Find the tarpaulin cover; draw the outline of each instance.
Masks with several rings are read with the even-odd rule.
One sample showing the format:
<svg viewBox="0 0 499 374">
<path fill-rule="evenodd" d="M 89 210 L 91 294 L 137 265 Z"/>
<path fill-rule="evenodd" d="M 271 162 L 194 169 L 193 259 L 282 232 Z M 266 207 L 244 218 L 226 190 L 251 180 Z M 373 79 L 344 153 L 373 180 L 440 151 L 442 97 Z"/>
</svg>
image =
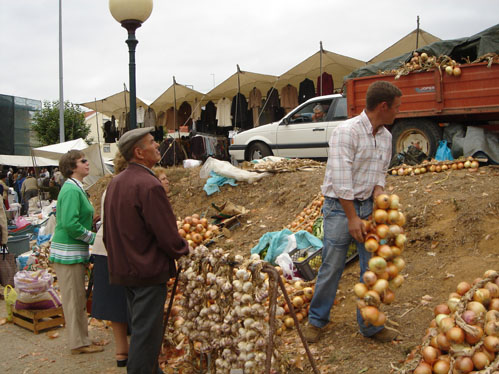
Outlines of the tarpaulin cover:
<svg viewBox="0 0 499 374">
<path fill-rule="evenodd" d="M 459 63 L 465 62 L 461 59 L 468 57 L 471 61 L 488 53 L 499 53 L 499 24 L 487 29 L 470 37 L 448 40 L 439 41 L 417 49 L 416 51 L 420 53 L 425 52 L 432 56 L 448 55 Z M 388 60 L 365 66 L 354 71 L 344 78 L 346 80 L 357 77 L 376 75 L 383 71 L 397 69 L 412 58 L 412 51 Z"/>
<path fill-rule="evenodd" d="M 110 117 L 113 115 L 118 118 L 122 112 L 128 112 L 130 109 L 130 96 L 129 91 L 122 91 L 102 99 L 91 101 L 84 103 L 79 104 L 100 113 L 102 113 Z M 147 110 L 148 106 L 140 99 L 136 96 L 136 107 L 138 108 L 141 106 Z"/>
</svg>

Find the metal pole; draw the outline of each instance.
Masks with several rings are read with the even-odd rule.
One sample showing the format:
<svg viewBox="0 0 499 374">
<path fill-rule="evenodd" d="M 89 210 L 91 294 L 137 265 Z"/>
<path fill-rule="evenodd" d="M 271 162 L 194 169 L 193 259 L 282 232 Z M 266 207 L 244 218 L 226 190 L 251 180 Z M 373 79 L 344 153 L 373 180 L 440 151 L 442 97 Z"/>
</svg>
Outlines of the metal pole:
<svg viewBox="0 0 499 374">
<path fill-rule="evenodd" d="M 416 39 L 416 49 L 418 49 L 419 42 L 419 38 L 420 26 L 419 28 L 420 23 L 420 21 L 419 23 L 420 18 L 421 17 L 417 16 L 417 28 L 416 32 L 417 30 Z"/>
<path fill-rule="evenodd" d="M 64 126 L 64 107 L 63 84 L 63 69 L 62 46 L 62 0 L 59 0 L 59 121 L 60 143 L 62 143 L 65 141 Z"/>
<path fill-rule="evenodd" d="M 322 54 L 323 52 L 322 41 L 320 41 L 320 96 L 322 96 L 323 90 L 323 81 L 322 72 L 323 74 L 322 67 Z"/>
<path fill-rule="evenodd" d="M 122 26 L 128 31 L 128 38 L 126 42 L 129 48 L 129 73 L 130 95 L 130 123 L 129 130 L 137 128 L 136 107 L 136 81 L 135 58 L 135 49 L 138 41 L 135 37 L 135 32 L 137 28 L 141 26 L 141 22 L 134 20 L 129 20 L 122 22 Z"/>
</svg>

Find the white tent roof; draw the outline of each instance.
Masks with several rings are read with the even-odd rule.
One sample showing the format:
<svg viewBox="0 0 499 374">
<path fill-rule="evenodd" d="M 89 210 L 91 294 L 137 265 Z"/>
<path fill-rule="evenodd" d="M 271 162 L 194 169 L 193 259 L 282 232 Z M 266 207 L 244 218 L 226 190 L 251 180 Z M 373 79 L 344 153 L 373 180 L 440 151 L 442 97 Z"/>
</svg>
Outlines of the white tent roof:
<svg viewBox="0 0 499 374">
<path fill-rule="evenodd" d="M 43 157 L 37 157 L 18 155 L 0 155 L 0 165 L 6 165 L 18 167 L 36 167 L 57 166 L 58 164 L 58 160 L 51 159 Z"/>
<path fill-rule="evenodd" d="M 80 150 L 84 152 L 85 156 L 89 161 L 90 169 L 90 175 L 84 180 L 88 184 L 93 184 L 100 177 L 106 174 L 112 174 L 105 165 L 100 150 L 99 144 L 94 144 L 90 146 L 81 138 L 69 141 L 62 143 L 56 144 L 35 148 L 32 151 L 33 155 L 45 157 L 56 160 L 58 165 L 58 160 L 66 153 L 70 150 Z"/>
</svg>

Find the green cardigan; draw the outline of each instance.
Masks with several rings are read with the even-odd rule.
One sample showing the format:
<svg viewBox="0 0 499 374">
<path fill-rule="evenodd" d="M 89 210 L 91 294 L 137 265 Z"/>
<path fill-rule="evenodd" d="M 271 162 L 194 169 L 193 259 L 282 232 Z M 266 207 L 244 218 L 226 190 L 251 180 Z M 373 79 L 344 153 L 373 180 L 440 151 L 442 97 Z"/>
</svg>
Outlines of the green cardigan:
<svg viewBox="0 0 499 374">
<path fill-rule="evenodd" d="M 89 244 L 93 244 L 95 237 L 95 233 L 91 232 L 94 210 L 82 187 L 75 181 L 69 178 L 64 184 L 58 196 L 56 212 L 56 226 L 50 249 L 50 254 L 49 261 L 64 264 L 86 263 L 89 259 Z"/>
</svg>

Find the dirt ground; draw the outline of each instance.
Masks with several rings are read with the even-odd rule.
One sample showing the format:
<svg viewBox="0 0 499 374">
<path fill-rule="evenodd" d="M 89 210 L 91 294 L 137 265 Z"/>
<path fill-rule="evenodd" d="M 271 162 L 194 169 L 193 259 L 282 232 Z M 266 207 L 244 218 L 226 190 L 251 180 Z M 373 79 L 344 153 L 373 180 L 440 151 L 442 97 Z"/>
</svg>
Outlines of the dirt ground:
<svg viewBox="0 0 499 374">
<path fill-rule="evenodd" d="M 359 335 L 355 318 L 355 299 L 352 288 L 359 278 L 358 262 L 354 262 L 347 267 L 341 280 L 337 299 L 339 303 L 331 311 L 331 322 L 326 328 L 321 341 L 310 346 L 321 373 L 388 373 L 392 365 L 400 365 L 412 348 L 419 344 L 433 316 L 433 309 L 437 304 L 444 303 L 460 281 L 472 281 L 489 269 L 499 270 L 499 227 L 499 168 L 482 167 L 476 172 L 461 170 L 444 173 L 430 173 L 417 176 L 387 176 L 386 191 L 399 194 L 407 219 L 406 232 L 410 242 L 402 255 L 408 264 L 403 273 L 407 277 L 402 287 L 397 290 L 395 302 L 383 309 L 401 334 L 401 341 L 394 343 L 378 343 Z M 237 187 L 221 186 L 221 192 L 208 197 L 202 190 L 205 181 L 198 177 L 198 169 L 169 169 L 169 177 L 172 188 L 171 200 L 176 214 L 181 217 L 195 213 L 210 216 L 216 212 L 210 205 L 230 201 L 251 210 L 241 221 L 241 226 L 235 229 L 231 238 L 219 243 L 220 247 L 249 256 L 250 250 L 264 233 L 283 229 L 319 193 L 324 174 L 324 168 L 308 172 L 279 173 L 251 185 L 240 183 Z M 294 372 L 312 373 L 296 331 L 288 331 L 283 336 L 288 354 L 299 358 Z M 423 297 L 431 302 L 424 306 Z"/>
<path fill-rule="evenodd" d="M 346 268 L 339 287 L 338 302 L 331 311 L 331 322 L 326 328 L 321 340 L 310 347 L 321 373 L 383 374 L 391 372 L 391 365 L 400 365 L 410 350 L 420 343 L 432 318 L 434 306 L 444 302 L 460 281 L 472 281 L 489 269 L 499 270 L 499 248 L 496 241 L 499 237 L 499 168 L 482 167 L 476 172 L 459 170 L 448 173 L 430 173 L 417 176 L 387 177 L 387 192 L 399 194 L 407 218 L 406 231 L 409 241 L 403 255 L 408 265 L 403 273 L 407 277 L 402 287 L 397 290 L 395 302 L 383 308 L 392 322 L 388 325 L 400 331 L 401 341 L 394 343 L 379 343 L 358 335 L 355 317 L 355 300 L 352 289 L 359 276 L 358 262 L 353 262 Z M 232 231 L 229 239 L 220 240 L 217 246 L 249 257 L 250 250 L 265 232 L 281 230 L 319 194 L 324 174 L 324 167 L 307 172 L 278 173 L 253 184 L 239 183 L 238 187 L 222 186 L 220 192 L 208 197 L 203 190 L 205 180 L 199 179 L 199 169 L 169 168 L 168 175 L 172 189 L 171 200 L 176 216 L 183 217 L 196 213 L 210 217 L 216 212 L 212 204 L 220 205 L 228 200 L 251 211 L 239 220 L 240 224 Z M 297 361 L 289 373 L 313 373 L 295 329 L 283 333 L 284 350 Z M 92 355 L 92 368 L 101 366 L 103 374 L 111 369 L 114 346 L 111 339 L 105 354 Z M 12 325 L 0 326 L 0 341 L 7 343 L 6 336 L 17 337 L 19 328 Z M 33 351 L 33 346 L 17 344 L 16 354 L 8 356 L 13 360 Z M 22 359 L 16 364 L 0 367 L 0 372 L 23 373 Z M 55 364 L 36 370 L 32 367 L 28 372 L 49 373 L 63 372 Z M 62 340 L 45 338 L 42 344 L 48 348 L 57 343 L 62 345 Z M 71 365 L 75 359 L 66 357 L 66 365 Z M 80 368 L 85 369 L 84 359 L 78 360 Z M 186 374 L 194 371 L 172 371 Z M 423 298 L 430 303 L 424 306 Z"/>
</svg>

